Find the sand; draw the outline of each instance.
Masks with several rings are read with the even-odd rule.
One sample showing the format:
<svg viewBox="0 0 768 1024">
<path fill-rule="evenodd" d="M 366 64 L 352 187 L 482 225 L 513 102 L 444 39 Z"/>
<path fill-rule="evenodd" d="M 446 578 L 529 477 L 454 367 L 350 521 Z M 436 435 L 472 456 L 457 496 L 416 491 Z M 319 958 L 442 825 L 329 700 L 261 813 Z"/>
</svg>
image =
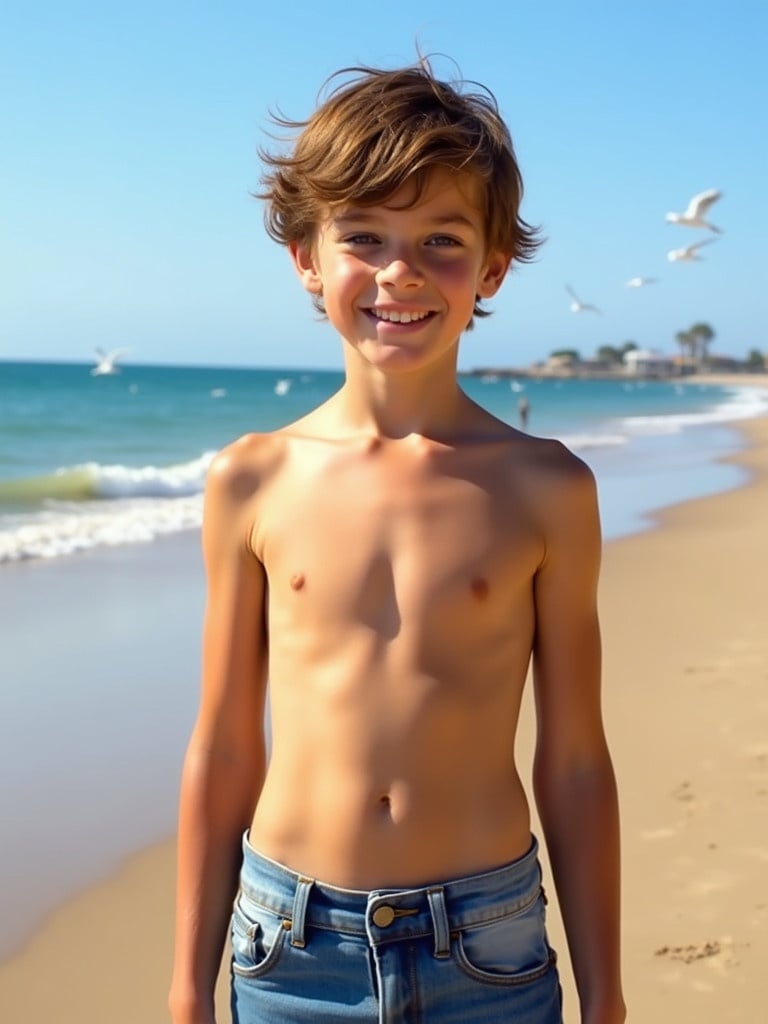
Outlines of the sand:
<svg viewBox="0 0 768 1024">
<path fill-rule="evenodd" d="M 679 505 L 657 515 L 657 529 L 606 544 L 601 590 L 605 659 L 605 710 L 622 802 L 624 919 L 623 960 L 630 1021 L 764 1024 L 768 1002 L 768 543 L 768 420 L 751 420 L 742 426 L 751 446 L 737 458 L 752 474 L 749 482 L 735 491 Z M 174 845 L 172 837 L 140 853 L 114 876 L 89 888 L 53 913 L 21 950 L 0 966 L 0 1020 L 9 1024 L 102 1024 L 153 1024 L 167 1020 L 165 1003 L 171 957 Z M 551 938 L 561 951 L 567 1022 L 579 1021 L 555 900 L 549 907 Z M 532 723 L 528 705 L 519 742 L 523 757 L 531 751 Z M 227 1022 L 225 977 L 219 990 L 220 1024 Z"/>
</svg>

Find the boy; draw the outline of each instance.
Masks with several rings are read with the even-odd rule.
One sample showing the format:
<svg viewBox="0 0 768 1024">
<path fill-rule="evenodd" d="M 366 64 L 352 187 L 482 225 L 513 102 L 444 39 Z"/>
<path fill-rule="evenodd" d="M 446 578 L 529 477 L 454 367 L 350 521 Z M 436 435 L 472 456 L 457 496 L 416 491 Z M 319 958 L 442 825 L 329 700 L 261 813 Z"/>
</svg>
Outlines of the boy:
<svg viewBox="0 0 768 1024">
<path fill-rule="evenodd" d="M 619 976 L 618 816 L 615 783 L 600 710 L 600 648 L 596 601 L 600 540 L 594 481 L 586 466 L 557 442 L 531 438 L 491 416 L 461 392 L 456 374 L 459 337 L 501 285 L 511 261 L 532 258 L 537 235 L 519 216 L 522 185 L 511 142 L 491 95 L 468 95 L 435 79 L 427 63 L 397 71 L 358 69 L 302 124 L 292 154 L 266 157 L 267 230 L 288 249 L 301 282 L 342 338 L 346 380 L 339 392 L 300 421 L 267 435 L 247 435 L 218 454 L 207 480 L 203 537 L 208 584 L 201 705 L 184 764 L 180 807 L 176 960 L 170 1000 L 174 1024 L 213 1024 L 213 990 L 228 926 L 232 944 L 232 1009 L 235 1022 L 553 1022 L 561 1020 L 559 980 L 544 926 L 544 896 L 529 808 L 514 762 L 514 736 L 529 660 L 533 656 L 537 725 L 534 785 L 586 1024 L 616 1024 L 625 1018 Z M 273 747 L 268 766 L 262 725 L 269 676 Z"/>
</svg>

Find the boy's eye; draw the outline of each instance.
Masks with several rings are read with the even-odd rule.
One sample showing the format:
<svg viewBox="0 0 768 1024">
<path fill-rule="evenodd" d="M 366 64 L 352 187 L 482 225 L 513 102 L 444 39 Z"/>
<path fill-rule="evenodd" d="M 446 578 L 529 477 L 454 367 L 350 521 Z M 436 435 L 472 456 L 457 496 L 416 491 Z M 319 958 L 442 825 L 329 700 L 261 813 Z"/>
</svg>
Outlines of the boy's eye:
<svg viewBox="0 0 768 1024">
<path fill-rule="evenodd" d="M 376 244 L 378 240 L 377 236 L 366 233 L 358 233 L 344 237 L 344 242 L 348 244 L 359 245 L 367 245 Z"/>
<path fill-rule="evenodd" d="M 438 236 L 433 236 L 427 241 L 430 246 L 444 247 L 460 246 L 461 242 L 456 238 L 452 236 L 442 235 L 436 235 Z"/>
</svg>

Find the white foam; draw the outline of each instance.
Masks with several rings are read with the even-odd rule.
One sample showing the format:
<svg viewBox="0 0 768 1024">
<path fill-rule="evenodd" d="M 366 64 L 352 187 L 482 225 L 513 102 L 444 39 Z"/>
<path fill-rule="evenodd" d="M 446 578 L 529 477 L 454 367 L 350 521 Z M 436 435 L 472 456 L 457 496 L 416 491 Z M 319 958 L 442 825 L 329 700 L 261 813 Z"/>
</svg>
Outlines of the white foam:
<svg viewBox="0 0 768 1024">
<path fill-rule="evenodd" d="M 574 451 L 607 447 L 615 447 L 627 444 L 629 439 L 626 435 L 620 434 L 575 434 L 573 435 L 563 435 L 560 439 L 567 447 Z"/>
<path fill-rule="evenodd" d="M 619 422 L 621 427 L 634 434 L 675 434 L 688 427 L 718 424 L 738 421 L 766 414 L 768 410 L 768 390 L 761 388 L 734 388 L 728 394 L 726 400 L 710 408 L 694 413 L 684 413 L 663 415 L 633 416 L 622 418 Z"/>
<path fill-rule="evenodd" d="M 99 547 L 151 542 L 160 535 L 200 527 L 202 519 L 202 494 L 170 499 L 124 499 L 112 502 L 52 503 L 46 510 L 25 518 L 22 525 L 13 525 L 0 532 L 0 564 L 31 559 L 52 559 Z"/>
<path fill-rule="evenodd" d="M 201 493 L 204 488 L 206 474 L 215 453 L 209 452 L 190 462 L 167 467 L 146 466 L 138 468 L 119 465 L 102 465 L 95 462 L 73 467 L 74 472 L 87 472 L 92 480 L 93 494 L 97 497 L 107 498 L 136 497 L 166 497 L 187 496 Z"/>
</svg>

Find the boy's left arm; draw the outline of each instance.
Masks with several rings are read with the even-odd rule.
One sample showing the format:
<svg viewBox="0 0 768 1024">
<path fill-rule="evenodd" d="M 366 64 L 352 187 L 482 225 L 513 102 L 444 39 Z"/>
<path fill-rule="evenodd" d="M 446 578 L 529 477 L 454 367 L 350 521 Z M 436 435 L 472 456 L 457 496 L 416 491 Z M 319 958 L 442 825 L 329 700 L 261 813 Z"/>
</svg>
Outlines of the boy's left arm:
<svg viewBox="0 0 768 1024">
<path fill-rule="evenodd" d="M 563 450 L 555 494 L 548 485 L 540 496 L 546 551 L 534 582 L 536 625 L 533 658 L 537 737 L 534 765 L 534 790 L 563 918 L 584 1024 L 620 1024 L 625 1019 L 620 960 L 620 879 L 618 799 L 614 773 L 604 731 L 601 704 L 601 649 L 597 605 L 597 592 L 601 547 L 600 528 L 594 477 L 582 462 Z"/>
</svg>

